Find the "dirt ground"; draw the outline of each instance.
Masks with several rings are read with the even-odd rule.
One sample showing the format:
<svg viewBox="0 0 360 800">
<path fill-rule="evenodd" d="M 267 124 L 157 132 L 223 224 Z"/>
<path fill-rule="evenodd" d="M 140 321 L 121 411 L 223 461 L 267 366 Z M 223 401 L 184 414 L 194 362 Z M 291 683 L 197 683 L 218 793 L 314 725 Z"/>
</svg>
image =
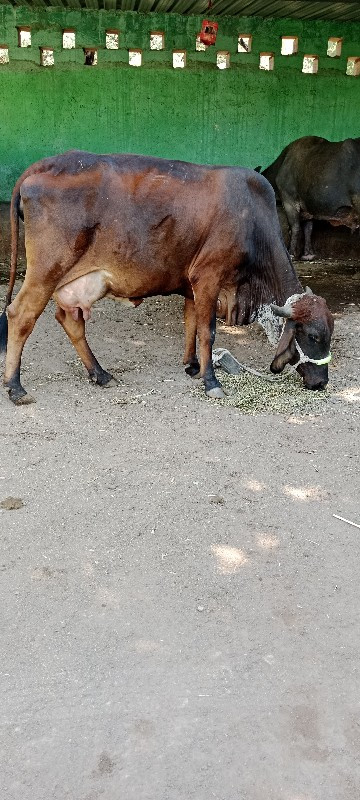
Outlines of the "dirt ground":
<svg viewBox="0 0 360 800">
<path fill-rule="evenodd" d="M 182 302 L 177 298 L 147 300 L 135 311 L 104 300 L 96 306 L 88 329 L 90 342 L 101 364 L 118 378 L 118 386 L 102 390 L 89 383 L 49 304 L 25 348 L 22 381 L 38 402 L 28 407 L 13 408 L 4 390 L 0 393 L 1 429 L 0 501 L 10 496 L 22 500 L 22 508 L 0 510 L 1 544 L 1 743 L 3 800 L 272 800 L 358 800 L 360 793 L 359 571 L 360 530 L 334 517 L 334 513 L 360 525 L 359 484 L 360 378 L 359 307 L 344 301 L 337 311 L 328 400 L 324 412 L 315 416 L 249 415 L 198 397 L 181 365 L 183 340 Z M 243 363 L 267 369 L 273 352 L 257 326 L 233 330 L 219 324 L 216 345 L 226 347 Z"/>
</svg>

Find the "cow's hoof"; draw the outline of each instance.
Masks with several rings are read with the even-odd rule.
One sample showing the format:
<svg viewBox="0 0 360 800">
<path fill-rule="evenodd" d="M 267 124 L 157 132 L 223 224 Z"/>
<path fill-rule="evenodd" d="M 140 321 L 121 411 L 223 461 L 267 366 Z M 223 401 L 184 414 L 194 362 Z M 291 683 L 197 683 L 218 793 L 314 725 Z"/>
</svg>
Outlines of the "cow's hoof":
<svg viewBox="0 0 360 800">
<path fill-rule="evenodd" d="M 90 371 L 89 372 L 89 376 L 91 381 L 96 384 L 100 386 L 105 388 L 117 385 L 116 379 L 109 373 L 104 370 L 95 369 Z"/>
<path fill-rule="evenodd" d="M 20 395 L 10 390 L 9 395 L 9 399 L 17 406 L 28 405 L 36 402 L 35 398 L 34 398 L 30 395 L 26 393 L 22 395 Z"/>
<path fill-rule="evenodd" d="M 189 366 L 185 368 L 185 370 L 186 374 L 190 376 L 190 377 L 194 379 L 198 379 L 201 377 L 200 372 L 200 367 L 193 366 Z"/>
<path fill-rule="evenodd" d="M 306 254 L 302 256 L 300 260 L 303 262 L 310 262 L 314 260 L 315 260 L 315 254 Z"/>
<path fill-rule="evenodd" d="M 100 384 L 102 388 L 112 388 L 118 386 L 118 381 L 112 376 L 110 376 L 110 380 L 104 383 Z"/>
<path fill-rule="evenodd" d="M 216 386 L 208 390 L 206 390 L 206 393 L 207 397 L 214 399 L 222 399 L 226 396 L 221 386 Z"/>
<path fill-rule="evenodd" d="M 194 363 L 190 363 L 185 367 L 185 371 L 187 375 L 188 375 L 192 378 L 200 378 L 200 365 L 197 359 Z"/>
</svg>

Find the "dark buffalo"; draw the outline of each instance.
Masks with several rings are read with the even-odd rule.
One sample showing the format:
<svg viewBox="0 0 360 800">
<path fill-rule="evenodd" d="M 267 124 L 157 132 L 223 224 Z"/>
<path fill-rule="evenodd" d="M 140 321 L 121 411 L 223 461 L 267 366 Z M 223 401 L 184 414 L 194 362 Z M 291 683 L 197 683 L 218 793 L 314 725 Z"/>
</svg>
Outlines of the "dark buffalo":
<svg viewBox="0 0 360 800">
<path fill-rule="evenodd" d="M 349 227 L 353 231 L 360 226 L 360 138 L 346 140 L 339 142 L 331 142 L 321 137 L 307 136 L 294 141 L 285 148 L 273 164 L 262 172 L 279 196 L 285 211 L 291 231 L 290 254 L 297 258 L 300 254 L 303 260 L 310 261 L 315 258 L 311 242 L 313 219 L 326 221 L 335 226 L 342 225 Z M 303 227 L 303 238 L 300 234 Z"/>
<path fill-rule="evenodd" d="M 37 320 L 52 296 L 56 301 L 56 320 L 63 326 L 94 383 L 105 386 L 113 379 L 97 362 L 85 338 L 85 323 L 95 300 L 108 296 L 136 305 L 146 296 L 179 294 L 185 297 L 185 362 L 189 376 L 203 376 L 206 392 L 211 398 L 224 396 L 211 362 L 215 334 L 217 299 L 222 286 L 235 286 L 238 297 L 246 293 L 248 312 L 270 301 L 284 307 L 276 312 L 288 318 L 272 366 L 276 372 L 297 361 L 297 341 L 307 358 L 298 368 L 308 388 L 321 388 L 328 382 L 327 364 L 333 322 L 324 300 L 314 297 L 302 297 L 292 306 L 285 302 L 290 296 L 303 293 L 280 234 L 274 193 L 268 182 L 254 171 L 240 168 L 210 167 L 133 155 L 99 155 L 72 151 L 39 162 L 28 168 L 15 185 L 11 203 L 12 249 L 10 279 L 5 311 L 1 318 L 0 335 L 5 347 L 8 322 L 8 341 L 4 383 L 14 404 L 31 401 L 20 383 L 20 364 L 23 347 Z M 27 263 L 26 277 L 18 295 L 11 301 L 16 272 L 19 213 L 24 217 Z M 196 337 L 199 341 L 200 364 L 196 352 Z"/>
</svg>

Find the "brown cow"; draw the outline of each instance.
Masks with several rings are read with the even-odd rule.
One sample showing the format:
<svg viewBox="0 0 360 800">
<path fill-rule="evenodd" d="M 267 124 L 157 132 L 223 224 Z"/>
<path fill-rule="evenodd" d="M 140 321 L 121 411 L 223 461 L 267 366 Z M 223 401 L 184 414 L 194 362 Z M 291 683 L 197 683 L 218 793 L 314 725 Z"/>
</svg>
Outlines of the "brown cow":
<svg viewBox="0 0 360 800">
<path fill-rule="evenodd" d="M 8 341 L 4 383 L 14 404 L 31 402 L 20 382 L 20 364 L 23 347 L 37 320 L 52 296 L 56 302 L 56 318 L 64 328 L 94 382 L 104 387 L 113 377 L 100 367 L 85 339 L 85 322 L 95 301 L 106 296 L 115 297 L 137 305 L 146 296 L 177 294 L 185 296 L 185 362 L 189 376 L 202 375 L 208 397 L 222 397 L 223 393 L 212 366 L 212 346 L 215 334 L 217 300 L 221 287 L 227 284 L 250 289 L 252 305 L 269 300 L 281 304 L 291 295 L 302 291 L 282 239 L 277 218 L 274 193 L 268 182 L 254 171 L 240 168 L 203 166 L 134 155 L 95 155 L 77 150 L 36 162 L 26 170 L 15 185 L 11 203 L 12 249 L 10 279 L 5 311 L 0 320 L 0 337 L 5 346 L 8 320 Z M 327 383 L 327 367 L 321 362 L 328 353 L 332 322 L 323 302 L 317 304 L 314 300 L 310 316 L 304 317 L 297 327 L 305 354 L 316 353 L 299 369 L 308 388 L 321 388 Z M 25 224 L 27 267 L 24 285 L 11 303 L 16 271 L 18 228 L 21 213 Z M 282 353 L 281 370 L 287 361 L 296 362 L 295 329 L 293 335 L 283 338 L 272 366 L 279 367 L 278 354 Z M 200 365 L 196 353 L 196 335 L 199 339 Z M 316 342 L 307 339 L 310 329 Z"/>
</svg>

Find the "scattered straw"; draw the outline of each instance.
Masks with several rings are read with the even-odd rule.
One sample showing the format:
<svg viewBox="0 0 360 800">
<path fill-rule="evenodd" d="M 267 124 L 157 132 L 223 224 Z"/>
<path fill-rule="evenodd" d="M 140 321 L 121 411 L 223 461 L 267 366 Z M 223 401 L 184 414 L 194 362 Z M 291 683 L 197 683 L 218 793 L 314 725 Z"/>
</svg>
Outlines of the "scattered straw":
<svg viewBox="0 0 360 800">
<path fill-rule="evenodd" d="M 238 408 L 245 414 L 274 413 L 293 414 L 318 414 L 324 411 L 329 395 L 326 391 L 313 391 L 304 389 L 298 377 L 293 375 L 280 378 L 276 382 L 270 383 L 248 373 L 242 373 L 238 375 L 231 375 L 221 372 L 220 378 L 226 397 L 221 400 L 213 400 L 206 397 L 203 386 L 193 390 L 196 395 L 209 402 Z"/>
<path fill-rule="evenodd" d="M 146 404 L 146 402 L 143 398 L 147 397 L 154 394 L 156 390 L 152 389 L 146 393 L 135 395 L 117 395 L 111 399 L 111 405 L 127 405 Z"/>
</svg>

